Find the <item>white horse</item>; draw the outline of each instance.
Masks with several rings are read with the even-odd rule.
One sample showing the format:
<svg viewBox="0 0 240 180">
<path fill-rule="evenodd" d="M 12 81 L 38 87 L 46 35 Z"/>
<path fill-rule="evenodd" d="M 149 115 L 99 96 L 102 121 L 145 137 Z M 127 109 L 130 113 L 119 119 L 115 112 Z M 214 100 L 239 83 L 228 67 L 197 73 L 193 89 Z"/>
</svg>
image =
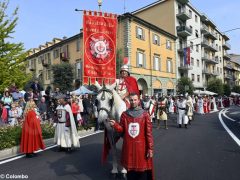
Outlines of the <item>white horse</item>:
<svg viewBox="0 0 240 180">
<path fill-rule="evenodd" d="M 120 117 L 123 112 L 126 111 L 126 105 L 125 103 L 113 88 L 117 85 L 115 83 L 111 85 L 107 86 L 106 85 L 100 86 L 98 82 L 96 82 L 95 85 L 97 87 L 98 91 L 97 99 L 98 101 L 98 121 L 99 123 L 103 123 L 105 128 L 105 140 L 109 142 L 110 146 L 111 154 L 112 152 L 113 160 L 112 165 L 113 167 L 111 173 L 115 178 L 118 173 L 118 168 L 121 172 L 123 177 L 127 177 L 126 176 L 127 171 L 123 168 L 124 167 L 118 166 L 117 155 L 116 143 L 119 138 L 120 138 L 120 134 L 118 133 L 110 126 L 109 119 L 113 119 L 117 121 L 118 122 L 120 121 Z"/>
</svg>

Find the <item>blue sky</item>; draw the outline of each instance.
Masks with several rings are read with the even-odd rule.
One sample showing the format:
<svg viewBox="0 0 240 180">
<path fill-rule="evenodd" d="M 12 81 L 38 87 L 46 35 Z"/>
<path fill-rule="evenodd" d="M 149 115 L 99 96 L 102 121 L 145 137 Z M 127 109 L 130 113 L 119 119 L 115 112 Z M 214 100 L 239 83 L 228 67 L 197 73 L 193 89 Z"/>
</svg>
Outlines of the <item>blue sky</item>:
<svg viewBox="0 0 240 180">
<path fill-rule="evenodd" d="M 14 38 L 14 42 L 23 42 L 26 49 L 35 48 L 41 44 L 45 44 L 47 41 L 51 41 L 54 37 L 61 38 L 64 36 L 70 37 L 78 33 L 82 25 L 82 13 L 74 11 L 74 9 L 98 10 L 98 5 L 97 0 L 10 0 L 9 7 L 9 11 L 13 10 L 14 8 L 19 7 L 19 19 L 18 24 L 15 30 Z M 240 0 L 189 0 L 195 8 L 201 12 L 206 14 L 217 26 L 221 32 L 236 28 L 240 28 L 240 12 L 239 14 Z M 122 14 L 124 11 L 124 0 L 103 0 L 102 11 L 113 12 L 111 13 Z M 125 0 L 125 12 L 131 12 L 156 1 L 157 0 Z M 233 48 L 228 52 L 240 54 L 240 29 L 226 33 L 230 38 L 229 42 Z"/>
</svg>

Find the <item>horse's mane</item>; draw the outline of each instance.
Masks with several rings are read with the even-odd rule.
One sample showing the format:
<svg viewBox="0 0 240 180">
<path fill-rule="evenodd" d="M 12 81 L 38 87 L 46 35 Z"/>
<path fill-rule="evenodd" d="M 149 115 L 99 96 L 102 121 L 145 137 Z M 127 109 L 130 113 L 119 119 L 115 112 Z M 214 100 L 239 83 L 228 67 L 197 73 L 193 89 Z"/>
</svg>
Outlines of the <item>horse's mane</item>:
<svg viewBox="0 0 240 180">
<path fill-rule="evenodd" d="M 112 90 L 114 101 L 113 107 L 113 111 L 112 113 L 115 117 L 117 121 L 120 121 L 120 117 L 123 112 L 126 111 L 126 105 L 125 103 L 117 93 L 114 89 Z"/>
</svg>

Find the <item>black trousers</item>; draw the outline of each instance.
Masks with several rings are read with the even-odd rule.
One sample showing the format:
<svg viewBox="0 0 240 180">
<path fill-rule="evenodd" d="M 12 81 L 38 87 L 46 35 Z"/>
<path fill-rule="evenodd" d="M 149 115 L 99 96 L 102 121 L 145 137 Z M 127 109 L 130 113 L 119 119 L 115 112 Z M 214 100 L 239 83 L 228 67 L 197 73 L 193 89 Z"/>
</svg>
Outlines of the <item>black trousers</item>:
<svg viewBox="0 0 240 180">
<path fill-rule="evenodd" d="M 152 180 L 152 173 L 151 175 L 152 171 L 151 170 L 147 170 L 142 172 L 136 171 L 128 171 L 127 174 L 127 180 Z"/>
</svg>

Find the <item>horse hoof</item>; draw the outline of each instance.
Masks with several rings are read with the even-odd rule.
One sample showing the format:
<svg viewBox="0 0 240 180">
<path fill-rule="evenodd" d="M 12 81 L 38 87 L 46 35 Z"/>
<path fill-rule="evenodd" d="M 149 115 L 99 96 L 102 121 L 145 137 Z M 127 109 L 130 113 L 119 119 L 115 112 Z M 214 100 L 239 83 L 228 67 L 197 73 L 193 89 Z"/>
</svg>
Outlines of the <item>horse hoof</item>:
<svg viewBox="0 0 240 180">
<path fill-rule="evenodd" d="M 118 173 L 111 173 L 110 175 L 110 179 L 113 180 L 117 179 L 117 177 Z"/>
<path fill-rule="evenodd" d="M 127 180 L 127 174 L 125 173 L 121 173 L 121 179 L 123 180 Z"/>
</svg>

